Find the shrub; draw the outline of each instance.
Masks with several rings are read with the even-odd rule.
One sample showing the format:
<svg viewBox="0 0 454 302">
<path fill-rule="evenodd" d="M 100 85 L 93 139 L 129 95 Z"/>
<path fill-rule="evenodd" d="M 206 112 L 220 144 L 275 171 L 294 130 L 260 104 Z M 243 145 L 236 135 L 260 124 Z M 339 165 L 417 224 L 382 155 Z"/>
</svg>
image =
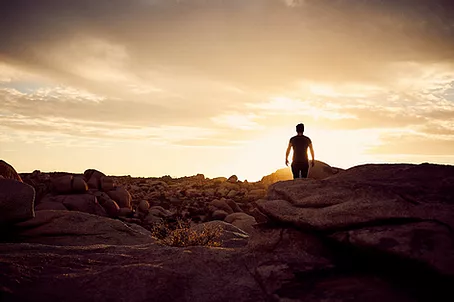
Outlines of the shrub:
<svg viewBox="0 0 454 302">
<path fill-rule="evenodd" d="M 151 230 L 152 236 L 158 239 L 162 243 L 169 246 L 181 247 L 194 246 L 202 246 L 219 247 L 222 243 L 220 239 L 223 231 L 221 227 L 211 227 L 204 225 L 202 231 L 190 229 L 190 220 L 177 219 L 176 223 L 172 225 L 168 223 L 164 222 L 154 225 Z"/>
</svg>

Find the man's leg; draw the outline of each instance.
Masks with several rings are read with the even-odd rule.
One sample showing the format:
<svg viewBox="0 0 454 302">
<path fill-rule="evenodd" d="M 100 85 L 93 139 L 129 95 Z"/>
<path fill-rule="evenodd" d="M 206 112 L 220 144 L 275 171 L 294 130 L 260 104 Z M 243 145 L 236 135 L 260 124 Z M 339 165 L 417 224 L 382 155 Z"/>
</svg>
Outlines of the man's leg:
<svg viewBox="0 0 454 302">
<path fill-rule="evenodd" d="M 292 163 L 291 168 L 293 176 L 293 179 L 296 179 L 300 177 L 299 174 L 300 170 L 298 165 L 294 163 Z"/>
<path fill-rule="evenodd" d="M 303 178 L 307 178 L 308 174 L 309 167 L 309 163 L 308 162 L 306 163 L 301 164 L 300 168 L 301 170 L 301 177 Z"/>
</svg>

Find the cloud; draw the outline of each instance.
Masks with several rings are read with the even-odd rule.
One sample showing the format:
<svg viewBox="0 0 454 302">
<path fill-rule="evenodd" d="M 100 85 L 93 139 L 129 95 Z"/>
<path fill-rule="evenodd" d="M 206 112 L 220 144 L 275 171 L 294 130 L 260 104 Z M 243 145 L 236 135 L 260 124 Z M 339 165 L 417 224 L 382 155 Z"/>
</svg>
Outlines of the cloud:
<svg viewBox="0 0 454 302">
<path fill-rule="evenodd" d="M 374 150 L 382 154 L 388 145 L 391 151 L 407 150 L 404 143 L 414 147 L 425 137 L 441 150 L 445 150 L 453 136 L 454 102 L 454 12 L 450 1 L 399 0 L 395 1 L 327 0 L 290 1 L 284 0 L 249 0 L 213 1 L 191 0 L 172 1 L 164 0 L 99 1 L 15 0 L 0 3 L 0 64 L 0 129 L 13 134 L 0 137 L 0 141 L 12 140 L 15 131 L 23 137 L 46 137 L 50 143 L 58 143 L 59 139 L 72 141 L 76 138 L 110 140 L 146 139 L 182 146 L 237 146 L 274 127 L 294 127 L 295 122 L 304 121 L 309 127 L 335 131 L 354 130 L 374 131 L 378 129 L 393 134 L 380 139 L 385 145 Z M 397 129 L 410 132 L 401 143 L 395 135 Z"/>
<path fill-rule="evenodd" d="M 305 5 L 289 8 L 282 6 L 305 2 L 276 0 L 218 1 L 131 1 L 126 5 L 121 1 L 39 1 L 18 0 L 4 3 L 1 8 L 9 17 L 2 19 L 0 57 L 9 62 L 18 62 L 27 67 L 73 79 L 110 82 L 156 70 L 168 77 L 176 73 L 198 75 L 202 77 L 258 88 L 282 85 L 300 79 L 337 82 L 372 82 L 389 80 L 391 64 L 403 62 L 439 62 L 450 65 L 454 59 L 451 11 L 447 1 L 393 1 L 397 4 L 387 4 L 382 1 L 372 1 L 367 4 L 362 1 L 306 1 Z"/>
</svg>

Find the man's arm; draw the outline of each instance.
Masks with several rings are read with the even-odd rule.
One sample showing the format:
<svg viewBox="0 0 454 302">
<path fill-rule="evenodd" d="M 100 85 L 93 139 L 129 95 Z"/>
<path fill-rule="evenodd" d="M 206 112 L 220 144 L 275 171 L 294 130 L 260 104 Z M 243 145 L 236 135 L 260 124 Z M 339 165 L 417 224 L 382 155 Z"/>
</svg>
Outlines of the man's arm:
<svg viewBox="0 0 454 302">
<path fill-rule="evenodd" d="M 312 143 L 310 144 L 309 145 L 310 151 L 312 158 L 311 166 L 313 167 L 315 164 L 315 159 L 313 147 Z"/>
<path fill-rule="evenodd" d="M 292 145 L 289 141 L 288 147 L 286 151 L 285 163 L 287 167 L 289 163 L 288 159 L 288 155 L 289 156 Z"/>
</svg>

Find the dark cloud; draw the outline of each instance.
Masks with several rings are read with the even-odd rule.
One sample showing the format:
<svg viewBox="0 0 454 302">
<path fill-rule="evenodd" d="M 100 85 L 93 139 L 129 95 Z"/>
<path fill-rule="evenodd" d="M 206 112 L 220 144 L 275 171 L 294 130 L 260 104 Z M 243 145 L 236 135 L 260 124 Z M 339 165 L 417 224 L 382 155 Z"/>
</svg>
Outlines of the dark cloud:
<svg viewBox="0 0 454 302">
<path fill-rule="evenodd" d="M 385 63 L 405 61 L 434 62 L 452 62 L 454 58 L 453 11 L 451 1 L 410 1 L 406 0 L 388 1 L 303 1 L 304 5 L 292 7 L 284 6 L 285 1 L 273 0 L 223 1 L 154 1 L 140 0 L 126 1 L 114 0 L 86 1 L 44 0 L 40 1 L 12 0 L 1 2 L 0 35 L 0 59 L 43 71 L 65 75 L 66 70 L 52 61 L 52 51 L 55 47 L 76 41 L 79 36 L 87 35 L 125 46 L 131 59 L 125 68 L 136 74 L 150 68 L 190 74 L 196 73 L 212 78 L 236 82 L 255 87 L 278 85 L 300 78 L 328 81 L 344 81 L 348 80 L 377 81 L 390 75 Z"/>
</svg>

